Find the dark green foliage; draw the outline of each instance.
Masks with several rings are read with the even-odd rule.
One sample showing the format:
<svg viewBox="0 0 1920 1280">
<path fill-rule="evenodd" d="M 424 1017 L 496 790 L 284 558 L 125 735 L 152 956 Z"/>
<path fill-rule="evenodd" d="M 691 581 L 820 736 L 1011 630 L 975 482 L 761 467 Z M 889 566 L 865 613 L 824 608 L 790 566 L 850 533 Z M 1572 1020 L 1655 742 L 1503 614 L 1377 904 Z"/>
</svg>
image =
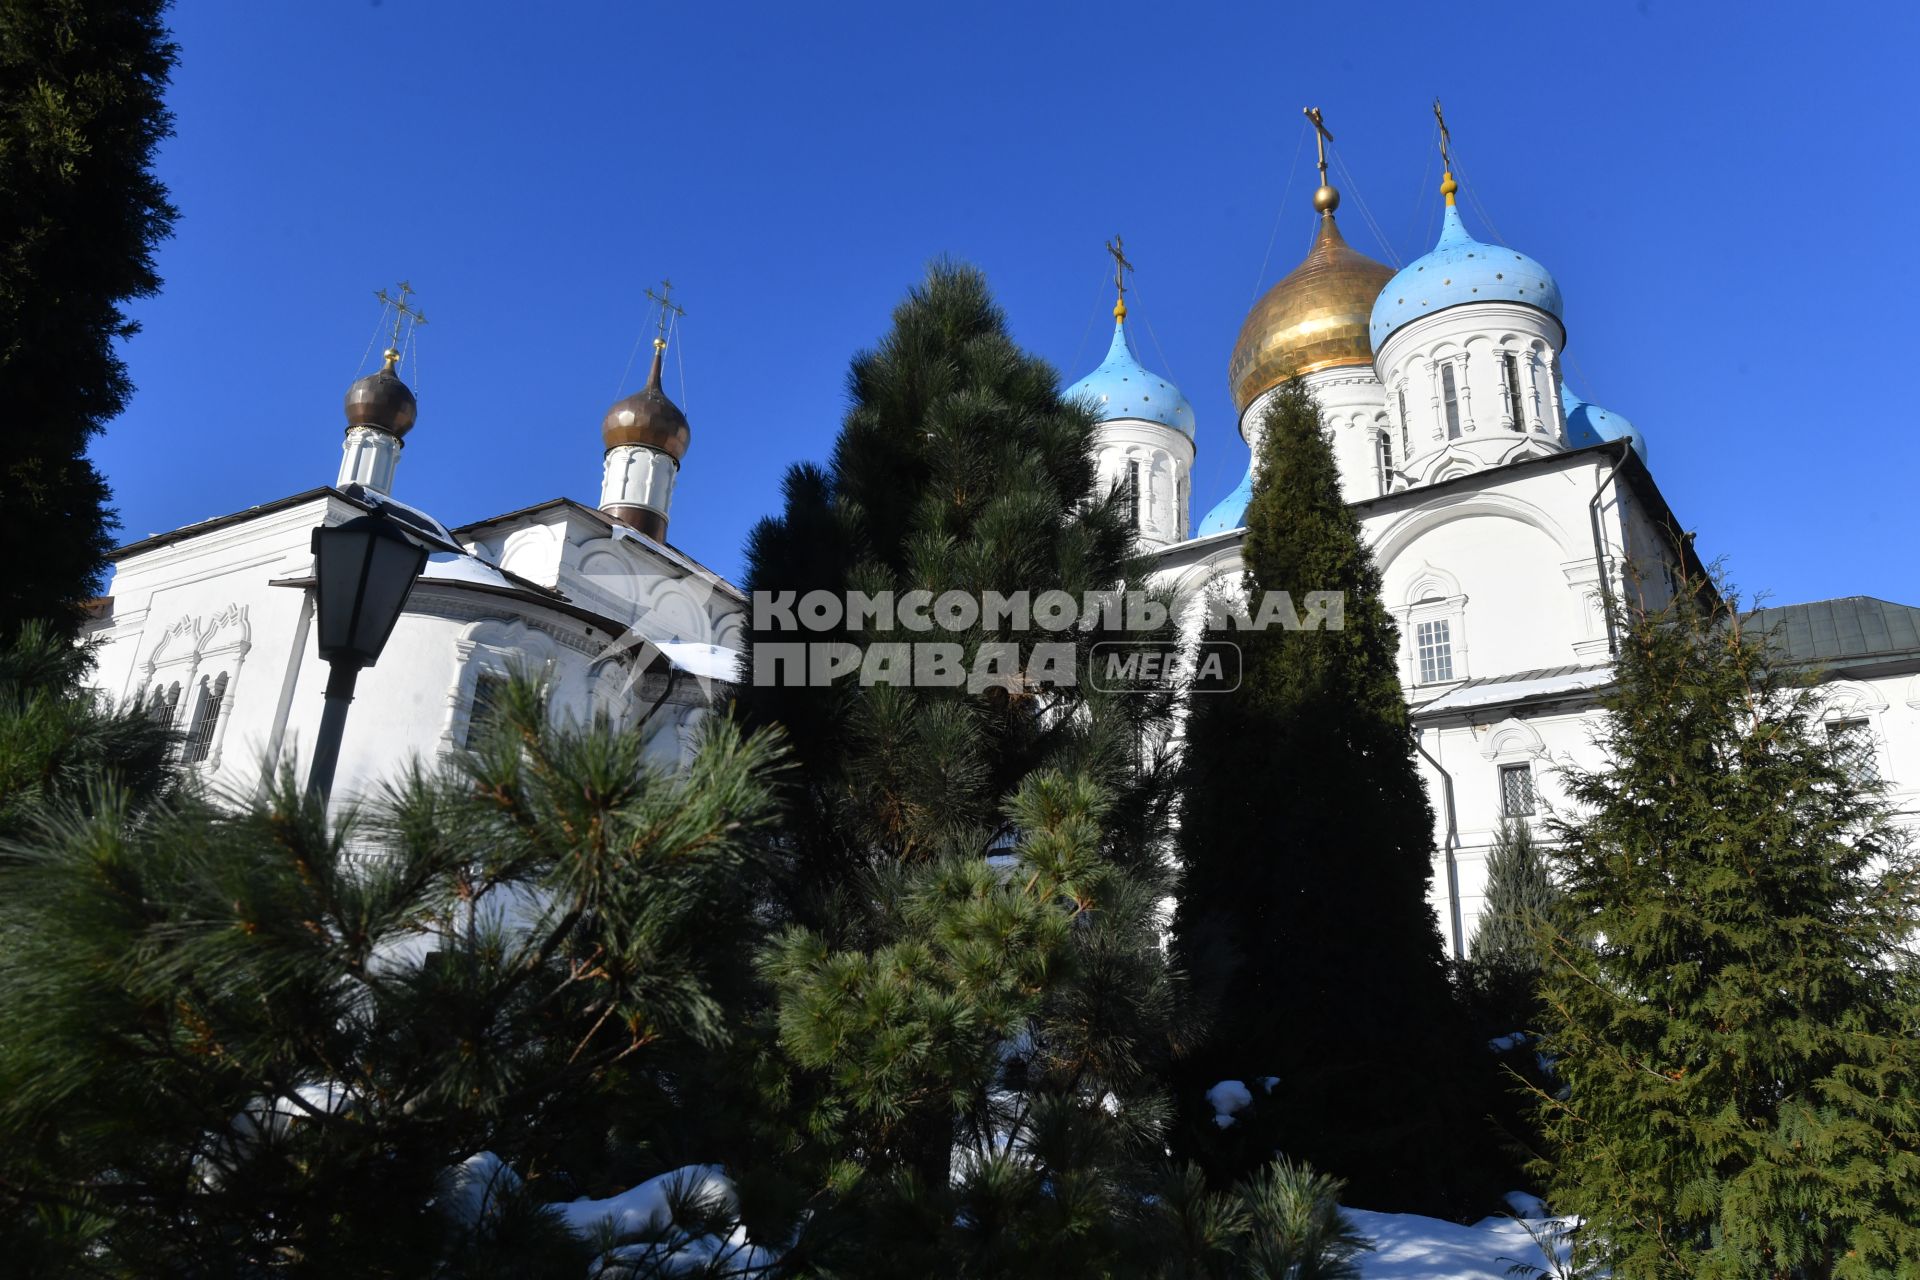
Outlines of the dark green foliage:
<svg viewBox="0 0 1920 1280">
<path fill-rule="evenodd" d="M 812 1208 L 793 1265 L 844 1275 L 1092 1275 L 1127 1265 L 1165 1129 L 1164 1067 L 1180 1036 L 1173 979 L 1156 939 L 1155 910 L 1168 891 L 1166 781 L 1158 741 L 1170 707 L 1165 694 L 1101 694 L 1085 683 L 1087 649 L 1116 632 L 1104 626 L 1061 632 L 984 621 L 963 631 L 756 632 L 753 646 L 800 640 L 957 643 L 966 669 L 984 644 L 1062 645 L 1080 683 L 894 687 L 847 678 L 830 688 L 748 690 L 750 712 L 790 729 L 797 765 L 777 850 L 789 872 L 775 907 L 794 924 L 765 957 L 763 973 L 777 1000 L 770 1049 L 784 1068 L 772 1093 L 780 1166 Z M 1112 591 L 1142 581 L 1121 502 L 1094 494 L 1091 412 L 1060 400 L 1054 371 L 1013 344 L 978 272 L 940 264 L 898 310 L 886 339 L 853 362 L 850 409 L 829 468 L 793 472 L 784 514 L 755 530 L 748 584 L 757 592 L 1027 593 Z"/>
<path fill-rule="evenodd" d="M 1192 1164 L 1168 1176 L 1154 1202 L 1151 1238 L 1153 1263 L 1143 1274 L 1166 1280 L 1359 1280 L 1356 1256 L 1373 1248 L 1339 1208 L 1342 1183 L 1283 1157 L 1256 1171 L 1246 1182 L 1224 1193 L 1208 1189 L 1204 1173 Z"/>
<path fill-rule="evenodd" d="M 1556 900 L 1545 857 L 1528 823 L 1503 817 L 1487 859 L 1485 900 L 1468 949 L 1475 965 L 1537 974 L 1544 968 L 1539 949 L 1538 929 L 1548 916 Z"/>
<path fill-rule="evenodd" d="M 717 724 L 682 777 L 646 769 L 643 729 L 551 728 L 536 687 L 516 680 L 481 750 L 454 775 L 413 775 L 357 817 L 329 827 L 288 776 L 259 804 L 235 812 L 186 796 L 134 820 L 125 787 L 107 787 L 91 811 L 48 815 L 8 846 L 0 889 L 0 1213 L 32 1247 L 71 1261 L 84 1251 L 100 1274 L 257 1274 L 294 1265 L 311 1274 L 420 1277 L 457 1264 L 461 1274 L 582 1275 L 586 1248 L 531 1204 L 616 1191 L 679 1161 L 646 1151 L 645 1140 L 690 1085 L 686 1065 L 728 1044 L 723 1000 L 745 979 L 755 875 L 749 836 L 769 818 L 772 741 Z M 475 1240 L 433 1206 L 446 1170 L 480 1150 L 493 1150 L 529 1178 L 526 1204 L 509 1198 Z"/>
<path fill-rule="evenodd" d="M 1737 608 L 1706 583 L 1690 583 L 1668 611 L 1623 616 L 1617 683 L 1600 736 L 1608 764 L 1569 775 L 1569 794 L 1583 816 L 1557 826 L 1556 877 L 1567 898 L 1547 935 L 1546 1042 L 1567 1089 L 1538 1099 L 1553 1148 L 1552 1193 L 1555 1210 L 1585 1217 L 1581 1248 L 1621 1277 L 1906 1277 L 1920 1274 L 1920 1046 L 1914 1037 L 1914 863 L 1883 804 L 1831 758 L 1813 719 L 1814 694 L 1797 674 L 1781 670 L 1763 638 L 1741 630 Z"/>
<path fill-rule="evenodd" d="M 158 291 L 152 253 L 176 217 L 164 188 L 150 173 L 154 150 L 172 130 L 161 96 L 177 55 L 161 20 L 166 0 L 5 0 L 0 5 L 0 246 L 0 402 L 7 406 L 7 426 L 0 439 L 0 546 L 10 551 L 8 571 L 0 588 L 0 642 L 36 617 L 71 637 L 79 625 L 81 604 L 97 591 L 113 526 L 106 483 L 86 456 L 89 440 L 124 408 L 132 389 L 115 344 L 135 332 L 123 304 Z"/>
<path fill-rule="evenodd" d="M 1195 692 L 1189 724 L 1180 842 L 1186 875 L 1175 922 L 1176 951 L 1217 1013 L 1213 1035 L 1185 1073 L 1183 1142 L 1216 1179 L 1239 1176 L 1283 1150 L 1345 1179 L 1358 1203 L 1373 1208 L 1467 1215 L 1485 1211 L 1495 1193 L 1482 1118 L 1491 1081 L 1452 1002 L 1437 924 L 1429 900 L 1433 817 L 1413 759 L 1414 745 L 1397 673 L 1397 630 L 1380 601 L 1380 575 L 1339 492 L 1336 466 L 1311 393 L 1295 381 L 1283 386 L 1265 420 L 1244 550 L 1254 614 L 1266 592 L 1287 592 L 1298 607 L 1310 590 L 1344 592 L 1343 629 L 1226 631 L 1243 652 L 1244 677 L 1237 693 Z M 1201 1096 L 1214 1080 L 1280 1078 L 1269 1096 L 1222 1134 Z"/>
<path fill-rule="evenodd" d="M 928 592 L 1073 594 L 1140 585 L 1143 574 L 1121 501 L 1086 502 L 1094 486 L 1091 413 L 1059 399 L 1055 371 L 1017 346 L 978 271 L 939 263 L 895 312 L 893 327 L 875 350 L 856 356 L 849 375 L 850 406 L 829 467 L 797 466 L 787 478 L 784 511 L 756 527 L 749 545 L 749 592 Z M 1087 753 L 1109 749 L 1073 712 L 1091 696 L 1086 686 L 1038 687 L 1020 681 L 982 691 L 859 684 L 846 677 L 831 688 L 752 687 L 742 701 L 751 716 L 781 723 L 791 736 L 796 761 L 788 836 L 794 884 L 822 897 L 892 864 L 978 856 L 1007 834 L 1004 807 L 1033 770 L 1072 759 L 1105 769 L 1104 782 L 1120 790 L 1110 821 L 1124 821 L 1124 838 L 1139 845 L 1164 817 L 1150 806 L 1165 790 L 1152 771 L 1116 770 Z M 1008 642 L 1029 659 L 1038 643 L 1065 643 L 1081 660 L 1093 644 L 1116 634 L 1104 628 L 1059 632 L 983 624 L 958 631 L 754 631 L 751 644 L 815 641 L 958 643 L 966 671 L 983 645 Z M 1168 714 L 1165 697 L 1110 698 L 1103 715 L 1135 742 Z M 822 922 L 842 916 L 834 903 L 807 904 L 794 894 L 801 917 Z"/>
<path fill-rule="evenodd" d="M 138 811 L 163 793 L 171 781 L 168 762 L 174 736 L 154 718 L 136 709 L 104 710 L 80 683 L 92 666 L 91 652 L 31 621 L 0 652 L 0 840 L 20 834 L 34 813 L 77 809 L 91 804 L 93 789 L 111 781 L 124 802 Z"/>
</svg>

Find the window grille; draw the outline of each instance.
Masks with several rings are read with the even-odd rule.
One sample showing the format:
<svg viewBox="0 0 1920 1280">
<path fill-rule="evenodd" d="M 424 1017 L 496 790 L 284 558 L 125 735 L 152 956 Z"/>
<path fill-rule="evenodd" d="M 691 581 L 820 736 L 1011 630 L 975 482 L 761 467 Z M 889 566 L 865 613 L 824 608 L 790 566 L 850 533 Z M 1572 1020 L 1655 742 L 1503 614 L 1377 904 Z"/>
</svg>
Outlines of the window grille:
<svg viewBox="0 0 1920 1280">
<path fill-rule="evenodd" d="M 1518 362 L 1514 354 L 1509 352 L 1502 357 L 1513 430 L 1522 432 L 1526 431 L 1526 419 L 1523 404 Z"/>
<path fill-rule="evenodd" d="M 476 676 L 465 730 L 464 747 L 471 748 L 476 744 L 491 719 L 496 715 L 507 685 L 507 677 L 491 672 L 482 672 Z"/>
<path fill-rule="evenodd" d="M 1829 722 L 1826 727 L 1829 748 L 1834 760 L 1857 783 L 1866 784 L 1878 783 L 1881 778 L 1871 731 L 1867 721 L 1862 718 Z"/>
<path fill-rule="evenodd" d="M 1457 440 L 1461 435 L 1461 423 L 1455 374 L 1453 364 L 1449 362 L 1442 365 L 1441 371 L 1444 409 L 1448 438 Z"/>
<path fill-rule="evenodd" d="M 1453 676 L 1449 620 L 1443 619 L 1419 622 L 1416 628 L 1416 650 L 1420 684 L 1451 680 Z"/>
<path fill-rule="evenodd" d="M 1402 456 L 1410 458 L 1412 454 L 1410 435 L 1410 424 L 1404 388 L 1400 388 L 1396 393 L 1401 431 L 1401 440 Z"/>
<path fill-rule="evenodd" d="M 1531 767 L 1526 763 L 1501 766 L 1499 772 L 1501 814 L 1506 817 L 1531 816 L 1535 811 L 1535 797 Z"/>
<path fill-rule="evenodd" d="M 1128 462 L 1128 470 L 1126 482 L 1126 496 L 1129 525 L 1136 531 L 1141 530 L 1141 464 L 1137 459 Z"/>
<path fill-rule="evenodd" d="M 1386 430 L 1377 432 L 1377 458 L 1380 493 L 1384 494 L 1388 491 L 1394 464 L 1391 436 Z"/>
<path fill-rule="evenodd" d="M 201 680 L 199 695 L 192 722 L 182 749 L 182 763 L 196 764 L 205 760 L 210 752 L 214 733 L 228 684 L 228 674 L 222 673 L 210 682 L 204 675 Z"/>
</svg>

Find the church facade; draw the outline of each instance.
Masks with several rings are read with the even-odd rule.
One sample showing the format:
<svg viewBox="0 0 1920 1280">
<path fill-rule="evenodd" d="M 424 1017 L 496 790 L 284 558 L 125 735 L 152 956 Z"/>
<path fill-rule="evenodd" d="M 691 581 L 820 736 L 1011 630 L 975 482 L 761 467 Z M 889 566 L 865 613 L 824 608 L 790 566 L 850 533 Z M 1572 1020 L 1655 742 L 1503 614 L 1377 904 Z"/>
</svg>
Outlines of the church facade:
<svg viewBox="0 0 1920 1280">
<path fill-rule="evenodd" d="M 1536 820 L 1564 801 L 1557 766 L 1599 763 L 1592 740 L 1618 640 L 1602 601 L 1608 592 L 1659 603 L 1701 564 L 1652 475 L 1647 438 L 1624 417 L 1576 397 L 1562 374 L 1564 299 L 1541 262 L 1470 234 L 1446 176 L 1443 230 L 1433 250 L 1397 272 L 1348 246 L 1335 219 L 1340 196 L 1326 182 L 1323 138 L 1317 236 L 1307 257 L 1254 305 L 1227 364 L 1241 444 L 1252 456 L 1270 397 L 1287 377 L 1300 376 L 1319 401 L 1348 499 L 1374 552 L 1401 635 L 1401 673 L 1435 817 L 1434 904 L 1450 949 L 1465 951 L 1484 895 L 1485 859 L 1502 819 Z M 328 671 L 315 650 L 312 529 L 383 509 L 431 548 L 431 558 L 380 661 L 361 675 L 333 794 L 364 795 L 410 758 L 442 762 L 460 752 L 512 668 L 544 675 L 563 714 L 646 720 L 661 763 L 682 759 L 701 720 L 739 670 L 747 607 L 738 589 L 666 541 L 674 484 L 690 447 L 690 424 L 661 388 L 665 302 L 647 384 L 605 414 L 599 504 L 558 498 L 451 529 L 392 496 L 416 405 L 398 370 L 399 329 L 384 368 L 352 385 L 336 483 L 133 543 L 116 553 L 112 586 L 90 630 L 100 646 L 94 684 L 105 697 L 147 707 L 182 731 L 182 763 L 228 794 L 246 796 L 311 752 Z M 1192 408 L 1172 382 L 1146 369 L 1133 349 L 1123 293 L 1106 359 L 1066 391 L 1095 406 L 1099 485 L 1123 492 L 1160 581 L 1193 601 L 1238 584 L 1252 473 L 1193 526 L 1191 475 L 1200 437 Z M 1860 775 L 1884 780 L 1899 811 L 1920 810 L 1920 609 L 1854 596 L 1766 610 L 1760 618 L 1790 658 L 1821 672 L 1822 732 Z"/>
<path fill-rule="evenodd" d="M 1665 604 L 1682 578 L 1704 575 L 1697 554 L 1652 476 L 1646 437 L 1624 417 L 1578 398 L 1563 378 L 1564 300 L 1550 271 L 1520 251 L 1474 239 L 1456 207 L 1453 175 L 1445 175 L 1443 228 L 1433 249 L 1398 272 L 1351 249 L 1335 221 L 1340 195 L 1326 183 L 1323 137 L 1317 236 L 1305 260 L 1261 297 L 1246 319 L 1228 365 L 1231 388 L 1249 464 L 1246 477 L 1184 536 L 1194 414 L 1176 387 L 1142 367 L 1130 344 L 1123 296 L 1107 361 L 1068 390 L 1097 406 L 1101 477 L 1129 489 L 1143 544 L 1155 553 L 1157 583 L 1196 603 L 1187 618 L 1196 627 L 1208 591 L 1242 589 L 1241 548 L 1261 425 L 1278 386 L 1296 375 L 1313 391 L 1332 441 L 1344 497 L 1354 508 L 1383 577 L 1386 604 L 1401 631 L 1401 675 L 1435 819 L 1434 905 L 1450 952 L 1465 953 L 1484 897 L 1486 859 L 1503 819 L 1533 822 L 1566 803 L 1558 768 L 1600 764 L 1593 740 L 1617 642 L 1604 596 Z M 1753 618 L 1791 660 L 1819 673 L 1822 733 L 1859 776 L 1881 781 L 1904 822 L 1920 811 L 1920 608 L 1854 596 L 1763 610 Z"/>
</svg>

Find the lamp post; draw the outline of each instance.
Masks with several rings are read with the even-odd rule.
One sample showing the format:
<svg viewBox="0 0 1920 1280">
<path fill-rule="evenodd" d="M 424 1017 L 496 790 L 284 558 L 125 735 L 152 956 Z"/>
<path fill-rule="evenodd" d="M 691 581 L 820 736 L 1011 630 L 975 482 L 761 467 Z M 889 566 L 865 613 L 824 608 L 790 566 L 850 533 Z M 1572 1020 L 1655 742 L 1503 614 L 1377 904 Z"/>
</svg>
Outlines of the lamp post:
<svg viewBox="0 0 1920 1280">
<path fill-rule="evenodd" d="M 425 566 L 429 552 L 380 515 L 363 515 L 336 526 L 323 526 L 312 531 L 312 548 L 315 558 L 318 652 L 330 665 L 323 712 L 308 781 L 308 794 L 324 804 L 331 793 L 346 717 L 360 669 L 375 663 L 399 618 L 413 584 Z"/>
</svg>

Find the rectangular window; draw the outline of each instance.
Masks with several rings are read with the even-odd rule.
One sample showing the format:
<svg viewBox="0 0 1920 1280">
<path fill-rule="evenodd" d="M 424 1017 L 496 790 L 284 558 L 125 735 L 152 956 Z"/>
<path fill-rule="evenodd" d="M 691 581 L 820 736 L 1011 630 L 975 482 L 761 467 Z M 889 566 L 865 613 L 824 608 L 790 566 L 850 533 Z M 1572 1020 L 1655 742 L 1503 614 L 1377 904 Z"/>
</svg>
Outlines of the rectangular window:
<svg viewBox="0 0 1920 1280">
<path fill-rule="evenodd" d="M 1416 652 L 1420 683 L 1425 684 L 1454 679 L 1450 635 L 1450 622 L 1443 619 L 1418 623 L 1416 627 Z"/>
<path fill-rule="evenodd" d="M 1518 361 L 1513 353 L 1503 353 L 1503 363 L 1513 431 L 1526 431 L 1526 419 L 1521 388 Z"/>
<path fill-rule="evenodd" d="M 1531 816 L 1535 811 L 1535 799 L 1532 774 L 1530 765 L 1522 763 L 1501 766 L 1499 772 L 1500 794 L 1500 813 L 1506 817 Z"/>
<path fill-rule="evenodd" d="M 1829 748 L 1836 764 L 1846 771 L 1857 784 L 1870 784 L 1880 782 L 1880 776 L 1871 731 L 1865 719 L 1852 719 L 1829 722 L 1826 726 Z"/>
<path fill-rule="evenodd" d="M 1141 530 L 1141 465 L 1138 460 L 1129 461 L 1126 485 L 1126 496 L 1129 524 L 1136 531 Z"/>
<path fill-rule="evenodd" d="M 1388 492 L 1394 463 L 1391 436 L 1389 432 L 1382 430 L 1377 433 L 1377 461 L 1379 488 L 1381 495 Z"/>
<path fill-rule="evenodd" d="M 1410 438 L 1410 425 L 1404 388 L 1396 391 L 1397 402 L 1401 431 L 1402 456 L 1409 459 L 1412 454 Z"/>
<path fill-rule="evenodd" d="M 204 761 L 210 753 L 214 733 L 228 684 L 228 676 L 224 672 L 210 683 L 203 675 L 200 684 L 199 697 L 190 729 L 184 743 L 181 758 L 183 763 L 194 764 Z"/>
<path fill-rule="evenodd" d="M 1458 439 L 1461 435 L 1461 422 L 1457 388 L 1453 364 L 1449 362 L 1442 365 L 1443 403 L 1448 439 Z"/>
<path fill-rule="evenodd" d="M 488 723 L 495 714 L 507 684 L 506 677 L 495 673 L 483 672 L 476 676 L 465 732 L 463 746 L 470 748 L 474 746 Z"/>
</svg>

